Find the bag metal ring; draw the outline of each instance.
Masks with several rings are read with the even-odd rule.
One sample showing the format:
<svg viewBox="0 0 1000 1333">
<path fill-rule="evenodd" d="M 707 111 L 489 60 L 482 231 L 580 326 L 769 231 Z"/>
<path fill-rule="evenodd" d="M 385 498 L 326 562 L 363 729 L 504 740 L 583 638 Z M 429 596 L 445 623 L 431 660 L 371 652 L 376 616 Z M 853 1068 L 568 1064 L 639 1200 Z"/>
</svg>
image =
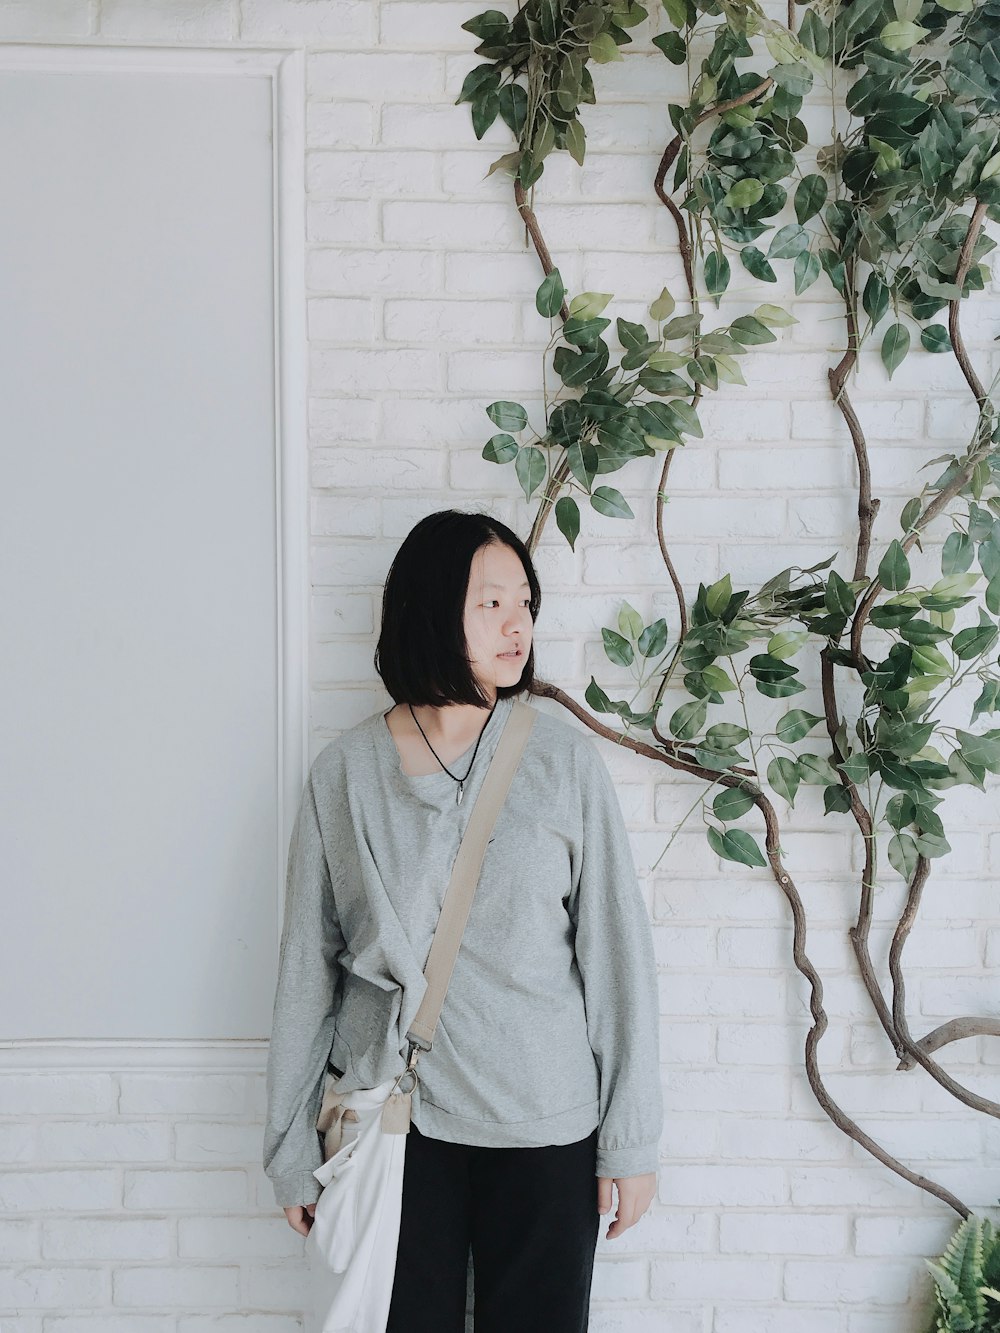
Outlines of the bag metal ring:
<svg viewBox="0 0 1000 1333">
<path fill-rule="evenodd" d="M 407 1069 L 397 1078 L 395 1086 L 395 1091 L 404 1095 L 412 1093 L 416 1087 L 417 1077 L 414 1069 Z"/>
</svg>

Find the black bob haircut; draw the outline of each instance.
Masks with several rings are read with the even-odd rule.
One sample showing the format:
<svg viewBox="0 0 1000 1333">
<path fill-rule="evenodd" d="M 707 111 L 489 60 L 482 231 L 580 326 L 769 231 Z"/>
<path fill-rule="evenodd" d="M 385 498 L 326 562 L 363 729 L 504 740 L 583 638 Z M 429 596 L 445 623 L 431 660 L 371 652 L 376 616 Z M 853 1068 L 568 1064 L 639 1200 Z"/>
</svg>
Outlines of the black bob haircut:
<svg viewBox="0 0 1000 1333">
<path fill-rule="evenodd" d="M 472 560 L 477 550 L 488 544 L 505 544 L 519 556 L 530 590 L 530 613 L 534 624 L 542 602 L 540 586 L 528 549 L 510 528 L 490 515 L 448 509 L 427 515 L 412 528 L 392 560 L 384 588 L 380 633 L 374 659 L 375 668 L 394 702 L 439 707 L 452 703 L 490 708 L 491 701 L 480 688 L 471 666 L 464 629 L 464 613 Z M 517 684 L 497 687 L 497 699 L 534 691 L 534 648 L 533 643 Z"/>
</svg>

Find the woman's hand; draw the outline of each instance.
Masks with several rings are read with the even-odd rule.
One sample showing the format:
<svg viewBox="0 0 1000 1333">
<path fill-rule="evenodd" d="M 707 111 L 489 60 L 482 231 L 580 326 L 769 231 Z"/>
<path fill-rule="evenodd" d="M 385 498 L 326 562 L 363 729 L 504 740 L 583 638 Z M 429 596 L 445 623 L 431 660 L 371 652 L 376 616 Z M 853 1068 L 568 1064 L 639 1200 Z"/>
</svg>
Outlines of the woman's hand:
<svg viewBox="0 0 1000 1333">
<path fill-rule="evenodd" d="M 618 1187 L 618 1207 L 616 1217 L 606 1233 L 606 1238 L 611 1239 L 621 1234 L 632 1226 L 643 1216 L 656 1194 L 657 1176 L 655 1172 L 637 1176 L 621 1178 L 598 1178 L 598 1212 L 602 1214 L 610 1212 L 612 1205 L 612 1184 Z"/>
<path fill-rule="evenodd" d="M 308 1235 L 316 1207 L 316 1202 L 307 1204 L 285 1207 L 284 1211 L 290 1226 L 302 1235 Z"/>
</svg>

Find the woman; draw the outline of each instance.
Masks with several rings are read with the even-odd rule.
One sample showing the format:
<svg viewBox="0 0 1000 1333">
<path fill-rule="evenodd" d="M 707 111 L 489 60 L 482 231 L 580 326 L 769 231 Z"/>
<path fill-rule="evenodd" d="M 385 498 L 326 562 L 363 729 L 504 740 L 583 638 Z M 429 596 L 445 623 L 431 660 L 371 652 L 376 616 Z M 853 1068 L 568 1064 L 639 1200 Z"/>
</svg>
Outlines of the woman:
<svg viewBox="0 0 1000 1333">
<path fill-rule="evenodd" d="M 606 1237 L 618 1237 L 640 1218 L 654 1198 L 662 1113 L 658 1068 L 657 986 L 651 935 L 614 786 L 593 741 L 568 721 L 539 712 L 490 842 L 432 1049 L 421 1059 L 406 1149 L 400 1231 L 387 1333 L 463 1333 L 469 1248 L 473 1255 L 476 1333 L 577 1333 L 585 1329 L 600 1215 L 611 1212 L 613 1184 L 619 1205 Z M 540 588 L 528 551 L 510 528 L 487 515 L 446 510 L 422 519 L 403 541 L 387 577 L 375 665 L 395 706 L 373 714 L 325 746 L 311 767 L 292 837 L 268 1073 L 264 1166 L 292 1228 L 307 1235 L 321 1187 L 311 1173 L 324 1161 L 316 1123 L 329 1060 L 342 1088 L 372 1087 L 405 1068 L 406 1033 L 423 993 L 422 971 L 462 834 L 515 696 L 533 687 L 533 626 L 540 607 Z"/>
</svg>

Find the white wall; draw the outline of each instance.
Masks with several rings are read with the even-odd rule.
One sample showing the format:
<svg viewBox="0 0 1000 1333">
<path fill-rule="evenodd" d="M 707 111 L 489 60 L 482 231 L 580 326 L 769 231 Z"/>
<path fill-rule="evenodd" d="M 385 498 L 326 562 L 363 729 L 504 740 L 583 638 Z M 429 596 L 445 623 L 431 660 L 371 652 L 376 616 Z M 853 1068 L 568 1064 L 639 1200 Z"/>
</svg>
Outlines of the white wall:
<svg viewBox="0 0 1000 1333">
<path fill-rule="evenodd" d="M 50 3 L 0 11 L 0 37 L 41 43 L 307 47 L 306 226 L 309 365 L 311 753 L 383 702 L 370 667 L 381 585 L 392 554 L 414 521 L 434 507 L 486 504 L 525 534 L 529 516 L 510 475 L 479 458 L 490 429 L 482 407 L 500 396 L 537 403 L 543 328 L 532 303 L 539 276 L 502 178 L 481 179 L 508 142 L 502 126 L 476 144 L 466 108 L 453 106 L 474 45 L 458 25 L 486 3 L 265 0 L 218 3 Z M 618 1241 L 600 1243 L 591 1326 L 595 1333 L 913 1333 L 924 1328 L 930 1290 L 920 1256 L 938 1252 L 957 1219 L 854 1148 L 818 1110 L 800 1068 L 808 995 L 791 963 L 788 912 L 768 874 L 719 863 L 692 822 L 649 873 L 697 788 L 607 745 L 651 911 L 662 973 L 665 1124 L 659 1198 L 650 1216 Z M 128 1065 L 67 1073 L 65 1050 L 5 1078 L 0 1107 L 0 1203 L 16 1217 L 0 1226 L 3 1333 L 286 1333 L 299 1327 L 302 1244 L 276 1211 L 258 1160 L 263 1098 L 263 1045 L 213 1048 L 208 1071 L 181 1045 L 169 1069 L 137 1042 L 121 1053 Z M 714 396 L 701 411 L 708 439 L 685 448 L 671 472 L 671 547 L 687 591 L 727 570 L 752 583 L 791 563 L 811 564 L 849 543 L 856 500 L 850 445 L 822 389 L 841 326 L 820 282 L 794 304 L 799 323 L 773 348 L 745 359 L 748 388 Z M 781 841 L 811 916 L 810 954 L 822 969 L 832 1026 L 820 1050 L 831 1090 L 888 1148 L 984 1210 L 1000 1195 L 997 1123 L 964 1110 L 920 1072 L 900 1074 L 856 977 L 846 931 L 856 912 L 859 849 L 846 826 L 803 799 Z M 650 184 L 666 131 L 666 90 L 678 77 L 649 46 L 623 64 L 595 71 L 600 104 L 585 116 L 591 150 L 584 168 L 553 158 L 536 192 L 540 222 L 568 285 L 616 292 L 616 312 L 635 319 L 666 282 L 681 291 L 671 220 L 653 205 Z M 537 560 L 546 599 L 538 629 L 540 672 L 581 696 L 592 671 L 607 685 L 617 677 L 600 648 L 599 626 L 613 623 L 623 594 L 648 616 L 675 617 L 651 527 L 656 462 L 616 474 L 639 517 L 629 526 L 588 512 L 576 556 L 550 531 Z M 908 954 L 911 1024 L 918 1035 L 957 1013 L 995 1012 L 1000 930 L 994 878 L 1000 865 L 994 786 L 988 798 L 964 791 L 949 806 L 954 854 L 935 870 Z M 964 442 L 965 394 L 951 359 L 911 356 L 889 385 L 870 355 L 854 394 L 869 433 L 885 540 L 920 463 Z M 998 1043 L 952 1046 L 942 1061 L 956 1076 L 996 1097 L 1000 1088 Z M 970 348 L 987 379 L 996 369 L 997 287 L 972 300 L 966 319 Z M 880 968 L 902 892 L 887 873 L 873 945 Z M 772 294 L 747 284 L 746 309 Z"/>
</svg>

